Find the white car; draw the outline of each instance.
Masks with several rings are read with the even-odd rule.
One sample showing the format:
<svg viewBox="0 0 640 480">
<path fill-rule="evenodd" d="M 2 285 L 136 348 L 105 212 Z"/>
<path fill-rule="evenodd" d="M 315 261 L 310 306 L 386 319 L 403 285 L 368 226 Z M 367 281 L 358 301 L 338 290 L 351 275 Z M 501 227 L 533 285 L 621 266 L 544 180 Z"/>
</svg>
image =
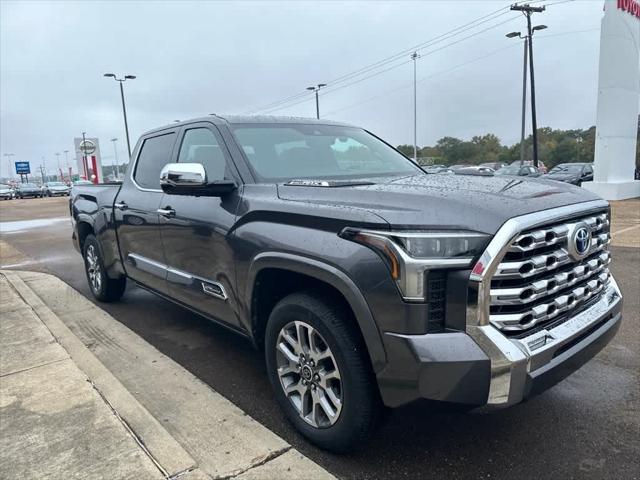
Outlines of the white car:
<svg viewBox="0 0 640 480">
<path fill-rule="evenodd" d="M 70 195 L 70 190 L 71 190 L 69 186 L 62 182 L 48 182 L 43 185 L 43 194 L 50 197 L 55 196 L 62 196 L 66 195 L 66 196 Z"/>
</svg>

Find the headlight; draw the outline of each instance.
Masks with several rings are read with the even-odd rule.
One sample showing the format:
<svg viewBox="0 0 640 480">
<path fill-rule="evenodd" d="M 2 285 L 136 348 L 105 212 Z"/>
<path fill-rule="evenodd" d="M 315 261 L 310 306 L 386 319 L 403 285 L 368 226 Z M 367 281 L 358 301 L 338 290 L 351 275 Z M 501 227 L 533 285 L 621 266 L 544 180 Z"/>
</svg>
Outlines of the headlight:
<svg viewBox="0 0 640 480">
<path fill-rule="evenodd" d="M 461 268 L 469 267 L 473 261 L 484 249 L 489 239 L 487 235 L 466 231 L 381 231 L 363 230 L 347 227 L 339 234 L 344 238 L 366 245 L 378 253 L 389 266 L 391 275 L 400 290 L 404 300 L 421 302 L 425 301 L 426 296 L 425 285 L 426 270 Z"/>
</svg>

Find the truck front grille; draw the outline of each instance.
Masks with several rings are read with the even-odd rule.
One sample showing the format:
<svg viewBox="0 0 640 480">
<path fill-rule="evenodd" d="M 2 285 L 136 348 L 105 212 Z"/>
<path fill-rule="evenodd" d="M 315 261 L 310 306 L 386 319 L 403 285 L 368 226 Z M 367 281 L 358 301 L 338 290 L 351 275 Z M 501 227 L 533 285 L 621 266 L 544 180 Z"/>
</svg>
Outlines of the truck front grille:
<svg viewBox="0 0 640 480">
<path fill-rule="evenodd" d="M 491 280 L 490 299 L 490 322 L 506 335 L 518 337 L 536 330 L 561 323 L 582 309 L 602 294 L 609 280 L 610 255 L 608 249 L 610 238 L 608 213 L 605 211 L 527 230 L 517 235 L 507 249 Z M 591 236 L 590 246 L 582 258 L 572 248 L 573 232 L 585 225 Z"/>
</svg>

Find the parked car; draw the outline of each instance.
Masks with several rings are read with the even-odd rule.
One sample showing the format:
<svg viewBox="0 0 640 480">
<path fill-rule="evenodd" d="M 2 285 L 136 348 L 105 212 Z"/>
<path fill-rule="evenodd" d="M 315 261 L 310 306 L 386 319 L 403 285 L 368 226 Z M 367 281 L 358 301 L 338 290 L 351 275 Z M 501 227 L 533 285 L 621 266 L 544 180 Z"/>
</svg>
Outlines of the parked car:
<svg viewBox="0 0 640 480">
<path fill-rule="evenodd" d="M 16 196 L 21 199 L 27 197 L 32 197 L 34 198 L 39 197 L 43 197 L 43 192 L 41 188 L 34 183 L 21 183 L 17 185 Z"/>
<path fill-rule="evenodd" d="M 62 196 L 70 194 L 70 187 L 63 182 L 48 182 L 43 185 L 43 194 L 50 197 L 53 196 Z"/>
<path fill-rule="evenodd" d="M 540 174 L 546 174 L 548 170 L 544 162 L 540 160 L 538 160 L 538 168 L 537 168 Z M 522 165 L 533 166 L 534 166 L 532 160 L 525 160 Z M 520 160 L 516 160 L 511 163 L 512 166 L 521 164 Z"/>
<path fill-rule="evenodd" d="M 546 178 L 581 186 L 583 181 L 593 181 L 593 165 L 590 163 L 565 163 L 554 166 L 545 177 Z"/>
<path fill-rule="evenodd" d="M 541 175 L 539 171 L 535 167 L 526 165 L 520 166 L 520 164 L 514 165 L 513 164 L 509 166 L 506 166 L 495 172 L 495 175 L 525 176 L 533 177 L 537 177 Z"/>
<path fill-rule="evenodd" d="M 483 167 L 487 167 L 492 169 L 496 171 L 508 164 L 501 162 L 486 162 L 488 163 L 483 163 L 478 166 Z"/>
<path fill-rule="evenodd" d="M 576 370 L 611 340 L 621 324 L 621 293 L 609 270 L 609 204 L 593 193 L 556 182 L 512 178 L 427 174 L 405 156 L 363 129 L 329 121 L 270 117 L 207 117 L 147 131 L 138 141 L 124 183 L 74 187 L 71 194 L 72 242 L 83 257 L 89 288 L 98 301 L 117 301 L 124 293 L 127 280 L 232 329 L 264 351 L 266 368 L 277 402 L 300 433 L 322 448 L 340 452 L 364 445 L 379 418 L 381 406 L 398 407 L 422 399 L 458 404 L 465 408 L 511 406 L 541 392 Z"/>
<path fill-rule="evenodd" d="M 93 185 L 93 182 L 86 180 L 80 179 L 82 180 L 77 180 L 73 182 L 73 186 L 86 185 Z"/>
<path fill-rule="evenodd" d="M 448 168 L 444 165 L 437 164 L 435 165 L 423 166 L 423 169 L 428 173 L 438 173 L 443 169 Z"/>
<path fill-rule="evenodd" d="M 496 172 L 492 168 L 488 167 L 478 166 L 468 166 L 470 167 L 465 167 L 454 170 L 454 174 L 465 175 L 476 175 L 487 176 L 491 176 Z"/>
<path fill-rule="evenodd" d="M 0 197 L 4 200 L 9 200 L 14 198 L 14 190 L 8 185 L 4 184 L 0 184 Z"/>
</svg>

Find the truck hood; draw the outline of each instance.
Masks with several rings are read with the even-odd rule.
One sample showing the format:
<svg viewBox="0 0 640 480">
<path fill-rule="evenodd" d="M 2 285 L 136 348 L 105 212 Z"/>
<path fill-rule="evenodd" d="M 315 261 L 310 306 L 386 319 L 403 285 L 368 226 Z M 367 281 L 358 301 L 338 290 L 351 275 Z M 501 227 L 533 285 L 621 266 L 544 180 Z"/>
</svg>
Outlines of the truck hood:
<svg viewBox="0 0 640 480">
<path fill-rule="evenodd" d="M 316 206 L 324 205 L 334 208 L 338 206 L 366 210 L 383 218 L 391 228 L 462 229 L 494 234 L 505 221 L 513 217 L 547 209 L 599 199 L 599 197 L 581 188 L 559 182 L 534 179 L 510 178 L 459 175 L 437 175 L 426 174 L 399 178 L 369 179 L 369 184 L 341 186 L 299 186 L 283 184 L 278 185 L 278 196 L 284 200 L 307 202 Z"/>
</svg>

